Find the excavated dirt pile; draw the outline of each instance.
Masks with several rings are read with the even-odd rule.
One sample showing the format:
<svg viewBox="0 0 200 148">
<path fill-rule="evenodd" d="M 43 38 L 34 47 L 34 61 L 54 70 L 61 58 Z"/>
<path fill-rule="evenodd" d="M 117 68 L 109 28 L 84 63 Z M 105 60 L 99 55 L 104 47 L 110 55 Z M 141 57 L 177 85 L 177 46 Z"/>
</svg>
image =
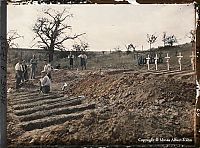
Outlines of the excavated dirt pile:
<svg viewBox="0 0 200 148">
<path fill-rule="evenodd" d="M 177 143 L 193 143 L 193 119 L 195 96 L 195 85 L 192 79 L 192 74 L 188 72 L 176 74 L 160 74 L 144 72 L 93 72 L 89 71 L 81 72 L 68 72 L 63 70 L 56 72 L 57 78 L 53 79 L 54 86 L 60 86 L 65 82 L 69 85 L 62 93 L 63 96 L 54 97 L 50 101 L 48 97 L 40 96 L 42 101 L 38 102 L 35 99 L 35 107 L 26 109 L 29 105 L 33 105 L 27 100 L 19 100 L 22 104 L 18 106 L 14 106 L 15 102 L 14 92 L 10 97 L 9 123 L 16 124 L 8 126 L 9 138 L 13 146 L 15 145 L 60 144 L 125 144 L 150 143 L 154 142 L 163 143 L 171 143 L 167 140 L 176 138 L 183 140 Z M 73 106 L 66 102 L 58 103 L 61 99 L 63 102 L 63 97 L 68 99 L 73 97 L 82 98 L 80 102 L 74 102 Z M 55 98 L 55 103 L 44 107 L 42 103 L 52 102 Z M 143 139 L 151 139 L 151 137 L 154 141 L 140 141 Z M 74 115 L 70 113 L 77 111 Z M 69 103 L 73 103 L 72 98 Z M 158 142 L 154 139 L 159 138 Z M 55 95 L 61 95 L 60 92 Z M 39 111 L 41 107 L 43 110 Z"/>
<path fill-rule="evenodd" d="M 85 95 L 88 99 L 85 101 L 97 103 L 99 108 L 102 108 L 102 111 L 98 112 L 94 118 L 96 122 L 95 127 L 90 129 L 88 135 L 93 135 L 93 133 L 99 133 L 93 141 L 99 141 L 106 142 L 112 141 L 113 144 L 118 143 L 136 143 L 138 138 L 143 138 L 160 137 L 164 138 L 183 137 L 193 137 L 193 106 L 195 95 L 195 85 L 191 83 L 185 82 L 171 78 L 167 75 L 163 76 L 158 76 L 150 74 L 140 74 L 136 72 L 131 74 L 102 75 L 96 74 L 92 74 L 78 83 L 78 84 L 71 88 L 72 95 L 80 94 Z"/>
</svg>

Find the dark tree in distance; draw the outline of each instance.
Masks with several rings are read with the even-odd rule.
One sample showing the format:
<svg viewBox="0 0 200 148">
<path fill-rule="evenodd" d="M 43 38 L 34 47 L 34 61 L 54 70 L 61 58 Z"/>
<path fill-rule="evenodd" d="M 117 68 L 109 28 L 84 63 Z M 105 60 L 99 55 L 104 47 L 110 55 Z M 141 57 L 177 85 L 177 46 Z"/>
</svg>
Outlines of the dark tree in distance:
<svg viewBox="0 0 200 148">
<path fill-rule="evenodd" d="M 150 51 L 151 49 L 151 45 L 156 42 L 157 38 L 157 36 L 156 36 L 152 34 L 153 35 L 147 34 L 147 41 L 150 45 Z"/>
<path fill-rule="evenodd" d="M 188 35 L 185 35 L 192 40 L 191 41 L 191 42 L 194 47 L 196 33 L 195 30 L 191 30 Z"/>
<path fill-rule="evenodd" d="M 175 42 L 176 44 L 177 42 L 177 40 L 175 36 L 173 35 L 169 36 L 168 35 L 165 39 L 166 44 L 170 46 L 173 46 Z"/>
<path fill-rule="evenodd" d="M 166 44 L 166 32 L 163 32 L 163 39 L 162 40 L 164 44 L 164 48 Z"/>
<path fill-rule="evenodd" d="M 65 24 L 65 21 L 74 15 L 71 14 L 65 9 L 60 12 L 52 9 L 45 9 L 47 10 L 43 10 L 44 15 L 43 16 L 38 18 L 33 28 L 33 30 L 36 35 L 34 39 L 40 39 L 37 42 L 40 48 L 42 48 L 48 51 L 49 57 L 49 62 L 53 61 L 53 54 L 55 49 L 58 49 L 62 51 L 65 50 L 63 43 L 68 40 L 73 40 L 86 33 L 84 33 L 76 35 L 70 35 L 69 31 L 71 31 L 72 27 L 72 26 Z"/>
<path fill-rule="evenodd" d="M 77 63 L 78 58 L 77 60 L 79 54 L 82 52 L 84 52 L 88 50 L 89 44 L 86 42 L 81 41 L 81 43 L 80 44 L 76 43 L 72 46 L 75 52 L 74 57 L 75 55 L 75 60 Z"/>
<path fill-rule="evenodd" d="M 76 52 L 80 52 L 87 51 L 89 46 L 90 45 L 86 42 L 81 41 L 81 43 L 80 44 L 76 43 L 73 45 L 72 46 L 75 51 Z"/>
<path fill-rule="evenodd" d="M 125 46 L 127 50 L 127 51 L 131 51 L 131 48 L 134 52 L 136 47 L 136 45 L 135 47 L 132 43 L 127 46 L 125 44 Z"/>
<path fill-rule="evenodd" d="M 15 30 L 10 30 L 7 34 L 7 40 L 8 48 L 18 47 L 18 44 L 14 42 L 16 39 L 23 38 L 23 36 L 19 35 L 17 31 Z"/>
<path fill-rule="evenodd" d="M 86 42 L 81 42 L 81 51 L 87 51 L 89 47 L 89 44 Z"/>
<path fill-rule="evenodd" d="M 126 49 L 127 49 L 126 53 L 129 54 L 133 51 L 134 53 L 135 51 L 136 46 L 135 46 L 131 43 L 132 44 L 128 44 L 127 47 L 125 44 Z M 131 52 L 131 50 L 132 50 L 132 51 Z"/>
<path fill-rule="evenodd" d="M 176 39 L 175 35 L 167 35 L 167 34 L 165 31 L 163 34 L 163 39 L 162 40 L 164 43 L 164 48 L 167 44 L 169 46 L 173 46 L 174 43 L 177 43 L 177 37 Z"/>
</svg>

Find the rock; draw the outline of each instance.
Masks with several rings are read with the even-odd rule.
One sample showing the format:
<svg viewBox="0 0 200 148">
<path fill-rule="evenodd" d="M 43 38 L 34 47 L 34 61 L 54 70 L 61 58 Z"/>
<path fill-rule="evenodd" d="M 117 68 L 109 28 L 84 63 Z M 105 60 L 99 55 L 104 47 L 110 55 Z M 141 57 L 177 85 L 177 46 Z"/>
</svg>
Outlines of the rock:
<svg viewBox="0 0 200 148">
<path fill-rule="evenodd" d="M 178 112 L 171 113 L 174 115 L 172 116 L 178 116 Z"/>
<path fill-rule="evenodd" d="M 101 124 L 105 123 L 105 120 L 99 120 L 99 124 Z"/>
<path fill-rule="evenodd" d="M 159 109 L 159 106 L 154 106 L 155 111 L 156 110 Z"/>
<path fill-rule="evenodd" d="M 77 129 L 73 126 L 69 126 L 69 133 L 73 133 L 77 132 Z"/>
<path fill-rule="evenodd" d="M 159 104 L 161 104 L 165 102 L 165 99 L 161 99 L 160 101 L 159 99 Z"/>
<path fill-rule="evenodd" d="M 29 143 L 31 144 L 35 142 L 35 139 L 32 139 Z"/>
<path fill-rule="evenodd" d="M 177 125 L 180 124 L 179 121 L 175 121 L 176 126 Z"/>
<path fill-rule="evenodd" d="M 155 101 L 156 104 L 159 104 L 159 100 L 157 98 Z"/>
</svg>

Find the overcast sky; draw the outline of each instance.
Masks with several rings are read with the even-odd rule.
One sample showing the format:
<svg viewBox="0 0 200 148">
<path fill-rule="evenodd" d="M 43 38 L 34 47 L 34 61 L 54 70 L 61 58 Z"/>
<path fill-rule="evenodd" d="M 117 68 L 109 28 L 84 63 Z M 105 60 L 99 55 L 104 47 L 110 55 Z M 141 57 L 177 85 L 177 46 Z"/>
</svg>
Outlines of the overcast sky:
<svg viewBox="0 0 200 148">
<path fill-rule="evenodd" d="M 26 5 L 20 6 L 8 5 L 8 30 L 16 30 L 19 34 L 25 37 L 17 40 L 16 41 L 21 48 L 27 48 L 31 47 L 35 43 L 33 42 L 34 34 L 32 28 L 36 20 L 41 14 L 42 9 L 49 7 L 59 10 L 67 7 L 74 16 L 68 21 L 72 26 L 72 33 L 76 33 L 76 34 L 85 32 L 87 34 L 83 36 L 82 35 L 81 40 L 88 42 L 90 46 L 90 50 L 95 50 L 106 51 L 112 50 L 116 47 L 119 47 L 125 50 L 125 45 L 132 43 L 137 46 L 136 48 L 141 50 L 142 46 L 146 49 L 148 49 L 149 45 L 147 42 L 146 34 L 154 34 L 158 36 L 158 41 L 152 46 L 154 47 L 163 46 L 162 38 L 163 32 L 167 32 L 167 34 L 173 34 L 177 37 L 179 44 L 190 42 L 190 39 L 186 36 L 194 27 L 194 8 L 192 4 L 190 5 Z M 67 49 L 71 49 L 71 46 L 74 42 L 79 43 L 79 39 L 75 41 L 67 41 L 65 45 Z"/>
</svg>

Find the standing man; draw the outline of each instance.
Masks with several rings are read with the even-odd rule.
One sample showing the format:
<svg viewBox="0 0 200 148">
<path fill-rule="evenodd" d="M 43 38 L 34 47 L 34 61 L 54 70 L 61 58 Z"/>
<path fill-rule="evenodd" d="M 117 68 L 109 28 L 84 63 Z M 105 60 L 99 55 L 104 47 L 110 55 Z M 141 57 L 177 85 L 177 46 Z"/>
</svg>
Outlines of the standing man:
<svg viewBox="0 0 200 148">
<path fill-rule="evenodd" d="M 50 63 L 47 63 L 47 60 L 44 60 L 45 62 L 44 68 L 42 72 L 45 72 L 49 78 L 51 81 L 52 79 L 51 72 L 53 68 Z"/>
<path fill-rule="evenodd" d="M 73 69 L 73 63 L 74 55 L 72 55 L 71 51 L 69 57 L 68 55 L 70 65 L 70 69 Z"/>
<path fill-rule="evenodd" d="M 77 57 L 80 57 L 80 60 L 82 69 L 83 71 L 83 67 L 86 71 L 86 67 L 87 57 L 85 53 L 83 53 Z"/>
<path fill-rule="evenodd" d="M 33 57 L 30 61 L 31 71 L 31 73 L 30 78 L 33 79 L 35 79 L 36 70 L 37 66 L 37 60 L 34 54 Z"/>
<path fill-rule="evenodd" d="M 25 64 L 25 60 L 22 61 L 23 77 L 23 81 L 26 81 L 24 82 L 28 81 L 28 67 L 26 63 Z"/>
<path fill-rule="evenodd" d="M 17 65 L 16 63 L 15 68 L 16 76 L 15 74 L 16 84 L 16 89 L 19 89 L 20 88 L 20 84 L 22 80 L 23 70 L 22 65 L 22 61 L 23 60 L 19 59 Z"/>
</svg>

